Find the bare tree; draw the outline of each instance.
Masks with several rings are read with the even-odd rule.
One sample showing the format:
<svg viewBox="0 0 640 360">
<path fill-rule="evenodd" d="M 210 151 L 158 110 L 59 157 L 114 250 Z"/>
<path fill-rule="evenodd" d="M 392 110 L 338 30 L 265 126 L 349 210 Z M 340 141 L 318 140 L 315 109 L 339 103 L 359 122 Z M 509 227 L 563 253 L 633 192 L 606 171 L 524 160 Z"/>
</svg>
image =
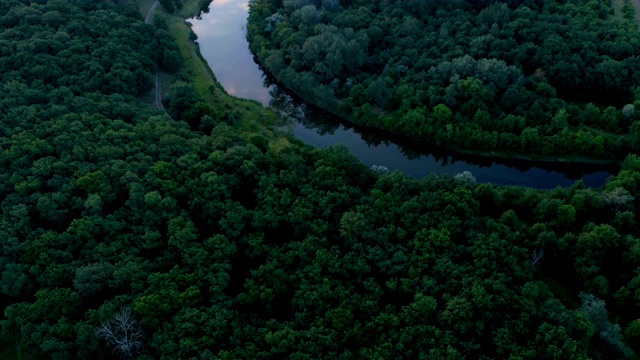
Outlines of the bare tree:
<svg viewBox="0 0 640 360">
<path fill-rule="evenodd" d="M 542 249 L 535 249 L 532 254 L 531 261 L 531 265 L 534 269 L 538 263 L 543 259 L 544 255 L 544 250 Z"/>
<path fill-rule="evenodd" d="M 103 323 L 97 328 L 96 333 L 97 337 L 104 339 L 113 352 L 124 358 L 129 359 L 133 358 L 136 354 L 140 353 L 143 347 L 143 333 L 141 325 L 134 319 L 130 308 L 125 308 L 117 313 L 109 320 Z"/>
</svg>

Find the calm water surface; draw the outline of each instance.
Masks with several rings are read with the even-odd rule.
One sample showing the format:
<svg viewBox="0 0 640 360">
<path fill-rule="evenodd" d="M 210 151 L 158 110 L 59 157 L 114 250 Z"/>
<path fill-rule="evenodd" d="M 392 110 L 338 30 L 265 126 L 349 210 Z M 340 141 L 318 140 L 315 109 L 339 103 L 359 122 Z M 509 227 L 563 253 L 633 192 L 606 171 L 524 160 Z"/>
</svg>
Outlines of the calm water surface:
<svg viewBox="0 0 640 360">
<path fill-rule="evenodd" d="M 295 119 L 290 129 L 296 137 L 311 145 L 322 147 L 338 144 L 346 146 L 351 153 L 367 165 L 380 165 L 392 170 L 399 170 L 415 178 L 420 178 L 433 174 L 456 174 L 469 170 L 479 182 L 490 182 L 502 185 L 519 185 L 543 189 L 559 186 L 569 186 L 580 178 L 588 187 L 601 187 L 608 177 L 617 172 L 617 167 L 535 163 L 522 161 L 498 160 L 462 155 L 381 132 L 347 124 L 291 95 L 271 83 L 255 62 L 249 50 L 245 30 L 248 13 L 248 0 L 214 0 L 210 5 L 210 11 L 199 18 L 190 19 L 202 53 L 219 81 L 229 94 L 243 98 L 252 99 L 285 112 Z"/>
</svg>

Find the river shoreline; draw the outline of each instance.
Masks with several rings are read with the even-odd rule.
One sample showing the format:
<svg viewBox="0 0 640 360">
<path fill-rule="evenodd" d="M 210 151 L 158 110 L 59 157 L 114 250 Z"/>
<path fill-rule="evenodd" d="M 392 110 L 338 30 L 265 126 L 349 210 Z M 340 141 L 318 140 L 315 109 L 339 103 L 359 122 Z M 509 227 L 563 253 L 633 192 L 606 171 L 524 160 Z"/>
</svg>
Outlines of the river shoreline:
<svg viewBox="0 0 640 360">
<path fill-rule="evenodd" d="M 591 161 L 573 158 L 553 159 L 539 159 L 526 156 L 516 157 L 487 152 L 467 151 L 426 143 L 387 131 L 362 126 L 331 115 L 327 111 L 316 112 L 317 124 L 310 124 L 309 118 L 304 121 L 294 120 L 289 132 L 296 138 L 316 147 L 323 147 L 339 144 L 345 145 L 354 156 L 369 166 L 384 166 L 391 171 L 398 170 L 411 177 L 418 179 L 433 174 L 439 175 L 448 174 L 452 176 L 468 170 L 481 182 L 489 182 L 498 185 L 515 185 L 541 189 L 549 189 L 559 186 L 567 187 L 582 179 L 587 187 L 600 188 L 608 178 L 619 170 L 619 163 Z M 189 41 L 193 57 L 205 71 L 199 70 L 200 76 L 190 75 L 194 82 L 203 82 L 202 76 L 211 79 L 200 87 L 202 93 L 209 92 L 211 82 L 215 83 L 215 92 L 226 98 L 225 103 L 238 101 L 261 108 L 261 113 L 272 113 L 275 109 L 267 110 L 256 103 L 269 107 L 273 101 L 269 76 L 261 71 L 256 64 L 255 57 L 249 50 L 245 32 L 248 13 L 246 0 L 233 0 L 221 2 L 209 2 L 209 12 L 200 12 L 201 0 L 192 0 L 188 2 L 196 12 L 185 12 L 187 5 L 182 9 L 180 16 L 182 23 L 197 35 L 198 41 Z M 217 98 L 211 103 L 220 105 L 220 96 L 213 96 Z M 314 107 L 311 103 L 301 106 L 305 109 Z M 236 22 L 227 23 L 230 19 Z"/>
<path fill-rule="evenodd" d="M 558 157 L 532 156 L 520 154 L 510 155 L 496 151 L 479 151 L 437 144 L 432 142 L 412 137 L 385 129 L 381 129 L 365 125 L 352 121 L 337 113 L 321 107 L 306 99 L 287 88 L 264 69 L 263 65 L 259 63 L 259 59 L 255 55 L 253 58 L 268 78 L 270 82 L 277 86 L 287 93 L 288 96 L 296 97 L 303 101 L 324 112 L 326 112 L 339 119 L 342 124 L 346 124 L 350 127 L 364 129 L 393 137 L 420 144 L 456 155 L 469 156 L 479 158 L 484 158 L 488 161 L 500 160 L 509 162 L 512 161 L 520 161 L 528 163 L 533 166 L 540 165 L 564 165 L 568 164 L 577 166 L 584 165 L 590 165 L 601 166 L 608 169 L 619 168 L 624 161 L 593 159 L 585 157 L 575 156 Z"/>
<path fill-rule="evenodd" d="M 260 35 L 252 35 L 256 27 L 254 23 L 248 23 L 252 18 L 250 6 L 248 14 L 246 39 L 253 56 L 254 61 L 258 64 L 263 72 L 282 88 L 311 104 L 341 119 L 343 122 L 400 136 L 432 146 L 436 146 L 449 151 L 464 155 L 469 155 L 494 159 L 515 160 L 528 161 L 534 163 L 553 163 L 577 165 L 585 164 L 610 166 L 615 165 L 621 165 L 625 157 L 618 153 L 600 157 L 585 156 L 572 154 L 564 155 L 546 155 L 542 153 L 529 154 L 531 153 L 503 151 L 497 149 L 483 150 L 477 150 L 473 148 L 437 143 L 434 138 L 428 139 L 389 129 L 386 125 L 378 126 L 357 120 L 357 115 L 350 111 L 343 111 L 342 106 L 343 99 L 331 98 L 326 107 L 321 106 L 312 92 L 299 92 L 302 83 L 288 84 L 281 81 L 275 74 L 270 71 L 261 58 L 266 51 L 260 51 L 260 47 L 271 44 Z M 394 114 L 387 112 L 383 112 L 379 109 L 371 107 L 372 118 L 379 120 Z M 310 85 L 303 81 L 304 85 Z"/>
</svg>

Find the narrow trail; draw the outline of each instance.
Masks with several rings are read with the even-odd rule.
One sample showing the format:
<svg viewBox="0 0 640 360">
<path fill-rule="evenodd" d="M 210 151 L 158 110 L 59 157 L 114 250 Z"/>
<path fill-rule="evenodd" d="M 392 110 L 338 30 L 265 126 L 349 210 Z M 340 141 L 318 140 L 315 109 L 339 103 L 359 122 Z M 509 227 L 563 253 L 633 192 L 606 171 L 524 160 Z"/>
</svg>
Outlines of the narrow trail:
<svg viewBox="0 0 640 360">
<path fill-rule="evenodd" d="M 155 10 L 159 4 L 159 3 L 157 0 L 151 7 L 149 10 L 145 19 L 145 23 L 150 23 L 150 21 L 152 17 Z"/>
<path fill-rule="evenodd" d="M 162 103 L 162 77 L 161 71 L 158 65 L 156 69 L 155 80 L 155 106 L 160 109 L 163 110 L 166 115 L 169 116 L 164 107 Z M 157 0 L 151 7 L 146 15 L 145 22 L 149 24 L 152 19 L 153 15 L 156 9 L 159 5 L 159 3 Z"/>
</svg>

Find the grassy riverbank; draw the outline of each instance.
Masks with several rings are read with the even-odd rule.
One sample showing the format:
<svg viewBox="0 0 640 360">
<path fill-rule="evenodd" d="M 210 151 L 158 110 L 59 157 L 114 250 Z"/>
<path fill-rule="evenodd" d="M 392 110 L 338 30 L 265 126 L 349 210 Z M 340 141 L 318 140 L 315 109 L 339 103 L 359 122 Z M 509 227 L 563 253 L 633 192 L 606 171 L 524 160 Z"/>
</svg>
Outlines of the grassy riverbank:
<svg viewBox="0 0 640 360">
<path fill-rule="evenodd" d="M 178 81 L 186 81 L 192 83 L 201 97 L 209 104 L 218 109 L 224 109 L 239 115 L 235 127 L 242 133 L 259 133 L 263 135 L 271 136 L 270 126 L 276 122 L 276 115 L 271 111 L 255 101 L 235 98 L 229 95 L 218 81 L 206 61 L 202 56 L 197 43 L 193 41 L 192 29 L 187 20 L 196 16 L 207 0 L 188 0 L 183 3 L 182 9 L 173 14 L 168 14 L 161 6 L 156 9 L 156 16 L 163 16 L 170 32 L 175 38 L 183 59 L 183 63 L 180 69 L 173 75 L 163 74 L 163 94 L 168 92 L 172 84 Z M 144 17 L 155 0 L 136 0 L 141 12 Z"/>
</svg>

